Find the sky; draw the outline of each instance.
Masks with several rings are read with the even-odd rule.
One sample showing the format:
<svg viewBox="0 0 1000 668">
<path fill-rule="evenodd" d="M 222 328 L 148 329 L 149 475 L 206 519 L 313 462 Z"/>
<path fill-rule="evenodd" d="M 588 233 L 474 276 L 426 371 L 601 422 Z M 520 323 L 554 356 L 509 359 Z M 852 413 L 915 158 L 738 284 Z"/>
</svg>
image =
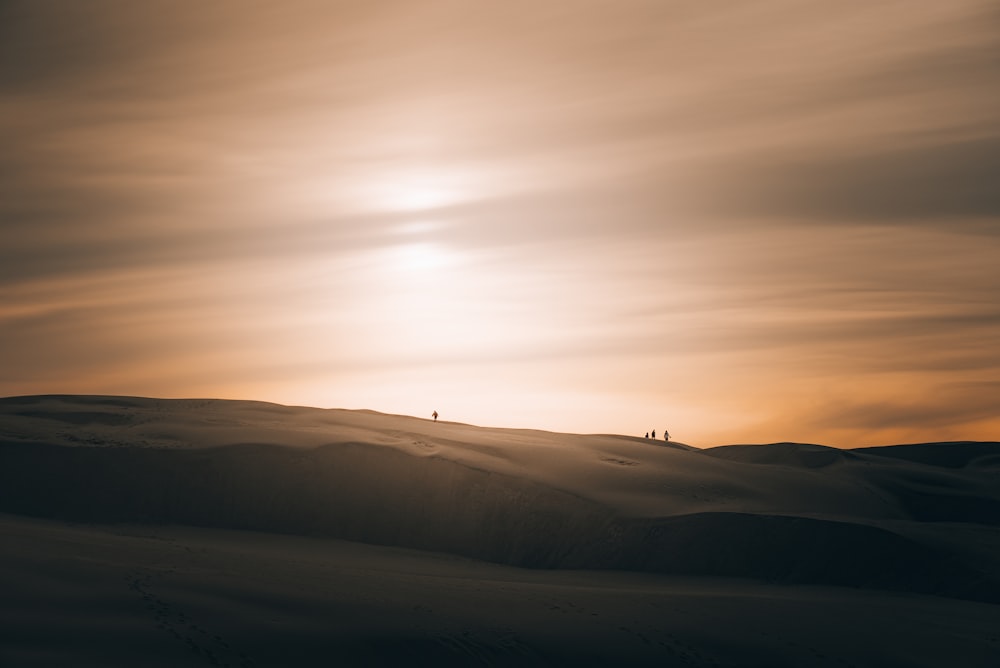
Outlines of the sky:
<svg viewBox="0 0 1000 668">
<path fill-rule="evenodd" d="M 984 1 L 576 1 L 236 2 L 3 0 L 0 11 L 0 396 L 57 393 L 226 398 L 399 413 L 493 426 L 642 435 L 651 430 L 694 445 L 798 441 L 843 447 L 943 440 L 1000 440 L 1000 5 Z"/>
</svg>

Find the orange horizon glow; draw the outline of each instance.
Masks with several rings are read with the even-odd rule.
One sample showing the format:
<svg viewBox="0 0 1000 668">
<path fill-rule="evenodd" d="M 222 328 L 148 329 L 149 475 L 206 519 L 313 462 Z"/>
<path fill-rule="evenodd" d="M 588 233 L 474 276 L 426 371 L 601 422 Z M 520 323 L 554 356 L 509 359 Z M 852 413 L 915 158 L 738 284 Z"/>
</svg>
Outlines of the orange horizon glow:
<svg viewBox="0 0 1000 668">
<path fill-rule="evenodd" d="M 247 399 L 418 415 L 490 426 L 640 435 L 653 429 L 695 446 L 795 440 L 844 447 L 947 440 L 1000 440 L 1000 218 L 996 8 L 988 2 L 789 3 L 776 0 L 723 8 L 679 2 L 401 3 L 325 2 L 184 4 L 103 0 L 47 7 L 13 2 L 0 15 L 0 128 L 5 139 L 0 168 L 0 396 L 65 393 Z"/>
</svg>

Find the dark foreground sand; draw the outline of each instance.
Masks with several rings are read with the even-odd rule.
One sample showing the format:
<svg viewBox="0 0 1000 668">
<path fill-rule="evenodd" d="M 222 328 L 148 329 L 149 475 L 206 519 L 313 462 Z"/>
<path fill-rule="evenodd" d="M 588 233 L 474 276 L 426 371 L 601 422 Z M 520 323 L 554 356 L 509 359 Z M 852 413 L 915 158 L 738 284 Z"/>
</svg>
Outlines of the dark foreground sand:
<svg viewBox="0 0 1000 668">
<path fill-rule="evenodd" d="M 988 443 L 932 444 L 844 452 L 810 445 L 732 446 L 703 451 L 617 436 L 583 436 L 489 429 L 371 413 L 284 407 L 252 402 L 174 401 L 113 397 L 21 397 L 0 401 L 0 666 L 257 666 L 505 665 L 609 666 L 999 666 L 1000 656 L 1000 446 Z"/>
<path fill-rule="evenodd" d="M 3 516 L 0 522 L 5 544 L 0 559 L 0 644 L 4 666 L 204 666 L 540 665 L 779 666 L 996 666 L 1000 651 L 1000 606 L 929 596 L 824 587 L 767 585 L 746 580 L 637 574 L 615 571 L 544 571 L 514 568 L 431 553 L 323 539 L 180 527 L 80 526 Z"/>
</svg>

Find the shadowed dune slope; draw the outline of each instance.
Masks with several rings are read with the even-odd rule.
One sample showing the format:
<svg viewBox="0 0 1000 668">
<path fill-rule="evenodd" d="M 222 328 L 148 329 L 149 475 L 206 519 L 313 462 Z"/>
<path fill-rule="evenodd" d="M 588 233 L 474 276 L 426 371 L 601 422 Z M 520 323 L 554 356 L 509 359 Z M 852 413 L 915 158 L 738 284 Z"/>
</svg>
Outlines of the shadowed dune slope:
<svg viewBox="0 0 1000 668">
<path fill-rule="evenodd" d="M 820 478 L 854 482 L 859 492 L 865 491 L 885 505 L 894 509 L 896 518 L 921 521 L 966 522 L 1000 526 L 1000 485 L 997 478 L 1000 458 L 1000 442 L 955 442 L 861 448 L 853 450 L 842 450 L 819 445 L 786 443 L 723 446 L 701 451 L 706 455 L 724 460 L 773 468 L 794 469 L 809 477 L 813 470 L 819 470 Z M 808 512 L 802 507 L 800 498 L 797 512 Z"/>
<path fill-rule="evenodd" d="M 1000 588 L 995 581 L 997 554 L 967 550 L 962 532 L 934 528 L 951 522 L 1000 527 L 1000 487 L 989 459 L 1000 453 L 999 444 L 975 444 L 975 455 L 944 456 L 950 444 L 905 447 L 906 456 L 883 456 L 878 449 L 844 451 L 812 445 L 727 446 L 704 451 L 640 438 L 484 428 L 362 411 L 327 410 L 241 401 L 49 396 L 0 399 L 0 511 L 71 521 L 163 523 L 321 536 L 453 553 L 512 565 L 546 568 L 601 568 L 754 578 L 776 582 L 845 585 L 920 592 L 1000 602 Z M 962 467 L 926 460 L 965 461 Z"/>
<path fill-rule="evenodd" d="M 568 493 L 528 481 L 436 458 L 416 458 L 394 449 L 354 443 L 347 443 L 295 451 L 281 446 L 250 444 L 188 450 L 71 448 L 47 445 L 3 446 L 4 473 L 0 473 L 0 502 L 6 511 L 35 516 L 81 521 L 181 524 L 332 537 L 378 544 L 397 545 L 454 553 L 515 565 L 555 567 L 575 544 L 610 523 L 614 514 L 608 509 Z"/>
</svg>

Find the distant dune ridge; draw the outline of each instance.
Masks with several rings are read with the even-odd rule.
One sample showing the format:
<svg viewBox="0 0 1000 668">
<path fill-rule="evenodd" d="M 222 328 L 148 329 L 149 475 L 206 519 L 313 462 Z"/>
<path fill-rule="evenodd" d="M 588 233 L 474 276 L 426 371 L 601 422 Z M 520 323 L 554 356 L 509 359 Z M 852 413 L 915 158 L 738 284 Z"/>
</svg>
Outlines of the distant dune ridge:
<svg viewBox="0 0 1000 668">
<path fill-rule="evenodd" d="M 494 429 L 371 412 L 290 407 L 260 402 L 85 396 L 38 396 L 0 399 L 0 512 L 79 522 L 173 524 L 317 536 L 451 553 L 511 565 L 538 568 L 612 569 L 755 578 L 771 582 L 829 584 L 918 592 L 1000 603 L 1000 559 L 977 543 L 975 536 L 1000 527 L 1000 443 L 929 444 L 847 450 L 795 443 L 694 449 L 683 444 L 612 435 L 571 435 L 525 430 Z"/>
</svg>

